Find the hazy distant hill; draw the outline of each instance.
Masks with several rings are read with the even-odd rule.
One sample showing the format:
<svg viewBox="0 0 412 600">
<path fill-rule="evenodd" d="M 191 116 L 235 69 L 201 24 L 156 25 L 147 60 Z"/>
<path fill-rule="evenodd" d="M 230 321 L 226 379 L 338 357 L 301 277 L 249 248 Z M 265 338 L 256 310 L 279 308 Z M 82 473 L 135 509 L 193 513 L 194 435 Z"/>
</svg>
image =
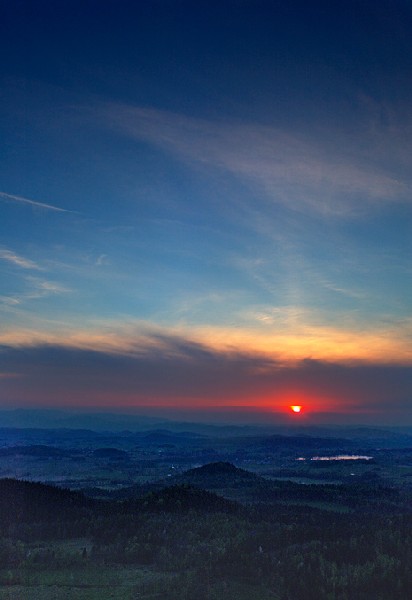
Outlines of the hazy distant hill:
<svg viewBox="0 0 412 600">
<path fill-rule="evenodd" d="M 44 458 L 51 457 L 55 458 L 58 457 L 65 457 L 70 456 L 72 452 L 51 446 L 43 445 L 30 445 L 26 446 L 16 446 L 5 448 L 0 448 L 0 456 L 25 456 L 40 457 Z"/>
<path fill-rule="evenodd" d="M 149 446 L 159 446 L 163 445 L 176 446 L 185 446 L 195 444 L 197 445 L 199 441 L 203 440 L 205 436 L 197 433 L 189 432 L 170 432 L 172 431 L 161 429 L 163 430 L 154 430 L 144 434 L 141 434 L 140 443 Z"/>
<path fill-rule="evenodd" d="M 197 436 L 201 444 L 202 436 L 222 440 L 237 439 L 237 443 L 243 446 L 253 445 L 266 438 L 266 448 L 271 448 L 300 446 L 326 448 L 329 440 L 334 440 L 335 444 L 341 442 L 347 446 L 349 441 L 371 447 L 396 448 L 412 446 L 412 427 L 383 427 L 320 425 L 263 424 L 259 418 L 254 425 L 253 418 L 260 413 L 251 413 L 250 425 L 231 423 L 229 413 L 226 423 L 213 421 L 213 413 L 210 417 L 210 422 L 196 422 L 195 415 L 191 413 L 191 421 L 178 418 L 182 416 L 178 412 L 173 418 L 145 414 L 110 412 L 87 412 L 71 410 L 41 409 L 0 410 L 0 433 L 8 429 L 10 436 L 12 429 L 19 430 L 20 443 L 49 443 L 53 446 L 53 440 L 39 441 L 35 431 L 51 431 L 55 437 L 66 436 L 90 438 L 101 435 L 129 437 L 149 435 L 145 443 L 152 445 L 166 443 L 182 445 L 185 436 L 194 440 Z M 33 440 L 23 442 L 22 437 Z"/>
<path fill-rule="evenodd" d="M 354 441 L 343 438 L 317 437 L 306 435 L 293 436 L 277 435 L 248 438 L 248 447 L 270 451 L 278 450 L 284 448 L 302 450 L 318 450 L 335 449 L 340 447 L 347 448 L 354 445 Z"/>
<path fill-rule="evenodd" d="M 116 448 L 112 448 L 108 447 L 109 448 L 99 448 L 93 451 L 93 456 L 96 458 L 116 460 L 127 460 L 130 458 L 127 452 Z"/>
</svg>

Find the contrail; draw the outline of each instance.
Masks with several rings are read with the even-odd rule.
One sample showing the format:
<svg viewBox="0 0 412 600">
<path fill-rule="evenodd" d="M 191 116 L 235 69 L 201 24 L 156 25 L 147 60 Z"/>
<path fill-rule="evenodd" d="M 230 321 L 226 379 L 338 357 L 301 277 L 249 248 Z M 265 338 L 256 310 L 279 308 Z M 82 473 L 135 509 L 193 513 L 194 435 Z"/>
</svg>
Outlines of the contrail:
<svg viewBox="0 0 412 600">
<path fill-rule="evenodd" d="M 0 198 L 7 200 L 21 203 L 28 204 L 32 206 L 48 210 L 59 212 L 71 212 L 71 211 L 51 205 L 44 203 L 38 202 L 33 200 L 3 192 L 0 192 Z"/>
</svg>

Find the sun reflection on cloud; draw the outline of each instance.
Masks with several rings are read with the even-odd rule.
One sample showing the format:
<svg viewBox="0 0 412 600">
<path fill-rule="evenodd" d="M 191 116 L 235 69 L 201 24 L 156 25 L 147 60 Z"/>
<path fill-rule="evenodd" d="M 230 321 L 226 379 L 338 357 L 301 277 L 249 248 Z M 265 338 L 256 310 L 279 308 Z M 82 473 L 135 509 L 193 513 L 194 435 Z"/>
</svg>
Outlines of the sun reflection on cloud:
<svg viewBox="0 0 412 600">
<path fill-rule="evenodd" d="M 0 344 L 13 347 L 57 344 L 65 347 L 124 354 L 136 354 L 157 349 L 167 352 L 168 339 L 180 339 L 190 344 L 196 344 L 212 351 L 230 354 L 234 352 L 249 355 L 257 355 L 268 359 L 268 363 L 261 362 L 258 370 L 271 372 L 274 367 L 272 361 L 289 364 L 307 359 L 341 363 L 357 362 L 410 364 L 412 360 L 412 353 L 408 336 L 412 326 L 371 331 L 347 330 L 329 327 L 302 326 L 300 330 L 277 331 L 273 330 L 263 331 L 251 328 L 183 325 L 164 327 L 149 322 L 135 321 L 116 322 L 112 321 L 101 321 L 78 328 L 66 326 L 62 323 L 49 323 L 48 327 L 34 328 L 11 328 L 0 333 Z M 177 351 L 176 345 L 172 353 Z"/>
</svg>

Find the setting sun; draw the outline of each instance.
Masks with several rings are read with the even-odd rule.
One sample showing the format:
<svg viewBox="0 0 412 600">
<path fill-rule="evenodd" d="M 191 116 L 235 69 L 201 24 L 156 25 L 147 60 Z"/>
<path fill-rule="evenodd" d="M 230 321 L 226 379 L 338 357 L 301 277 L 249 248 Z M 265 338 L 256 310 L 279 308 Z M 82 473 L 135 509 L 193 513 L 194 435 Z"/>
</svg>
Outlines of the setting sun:
<svg viewBox="0 0 412 600">
<path fill-rule="evenodd" d="M 302 406 L 300 405 L 291 405 L 290 408 L 292 412 L 296 413 L 300 413 L 302 409 Z"/>
</svg>

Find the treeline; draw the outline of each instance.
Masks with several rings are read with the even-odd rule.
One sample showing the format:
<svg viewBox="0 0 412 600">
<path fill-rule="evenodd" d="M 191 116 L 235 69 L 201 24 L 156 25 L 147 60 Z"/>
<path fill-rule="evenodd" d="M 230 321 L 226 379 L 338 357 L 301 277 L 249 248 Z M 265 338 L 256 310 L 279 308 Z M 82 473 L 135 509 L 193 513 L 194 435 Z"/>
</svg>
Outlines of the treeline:
<svg viewBox="0 0 412 600">
<path fill-rule="evenodd" d="M 261 600 L 408 600 L 412 586 L 412 514 L 406 509 L 368 512 L 367 497 L 362 509 L 344 513 L 322 510 L 303 505 L 281 504 L 258 504 L 243 506 L 212 493 L 185 485 L 167 488 L 139 499 L 122 502 L 92 500 L 80 494 L 49 486 L 11 480 L 0 480 L 0 560 L 3 567 L 15 571 L 31 568 L 43 569 L 63 567 L 65 560 L 74 562 L 73 556 L 66 558 L 53 550 L 53 540 L 83 537 L 89 541 L 89 550 L 76 557 L 77 564 L 84 567 L 148 566 L 159 576 L 141 585 L 138 596 L 172 600 L 242 600 L 248 598 Z M 42 550 L 27 551 L 34 540 L 42 540 Z M 376 502 L 376 489 L 371 488 L 371 501 Z"/>
</svg>

